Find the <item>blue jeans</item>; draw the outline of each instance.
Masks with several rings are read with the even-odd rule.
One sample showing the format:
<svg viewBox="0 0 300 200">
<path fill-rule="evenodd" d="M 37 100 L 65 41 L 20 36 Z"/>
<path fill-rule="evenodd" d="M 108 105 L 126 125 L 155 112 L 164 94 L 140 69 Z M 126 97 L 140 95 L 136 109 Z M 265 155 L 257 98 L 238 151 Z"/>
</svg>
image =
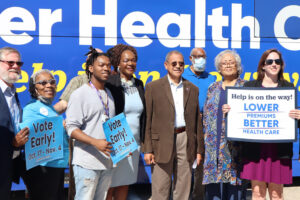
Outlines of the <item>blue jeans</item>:
<svg viewBox="0 0 300 200">
<path fill-rule="evenodd" d="M 76 191 L 75 200 L 105 200 L 106 198 L 107 192 L 109 188 L 111 183 L 112 171 L 111 169 L 107 170 L 92 170 L 83 168 L 77 165 L 73 165 L 74 174 Z"/>
<path fill-rule="evenodd" d="M 246 189 L 245 185 L 232 185 L 229 183 L 211 183 L 213 184 L 208 184 L 206 185 L 205 194 L 205 199 L 208 200 L 246 200 Z"/>
</svg>

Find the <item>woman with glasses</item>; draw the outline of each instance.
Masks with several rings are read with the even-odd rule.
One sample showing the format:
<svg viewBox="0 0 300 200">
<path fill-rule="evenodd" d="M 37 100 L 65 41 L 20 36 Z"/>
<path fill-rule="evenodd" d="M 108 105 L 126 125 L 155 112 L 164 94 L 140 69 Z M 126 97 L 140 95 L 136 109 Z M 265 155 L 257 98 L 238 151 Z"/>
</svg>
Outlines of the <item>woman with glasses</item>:
<svg viewBox="0 0 300 200">
<path fill-rule="evenodd" d="M 64 200 L 64 171 L 68 164 L 69 153 L 68 146 L 68 139 L 65 130 L 62 130 L 63 135 L 57 135 L 54 137 L 63 137 L 63 158 L 54 161 L 46 162 L 27 171 L 25 173 L 24 177 L 23 177 L 30 195 L 30 199 L 35 200 Z M 29 84 L 29 90 L 32 100 L 24 107 L 23 114 L 23 122 L 30 122 L 38 119 L 42 119 L 50 117 L 58 116 L 57 112 L 53 109 L 52 103 L 56 94 L 56 81 L 52 73 L 48 70 L 42 69 L 31 76 Z M 30 132 L 29 134 L 35 134 Z"/>
<path fill-rule="evenodd" d="M 117 74 L 111 76 L 107 82 L 106 85 L 111 91 L 115 101 L 116 115 L 124 112 L 128 123 L 138 145 L 143 141 L 145 125 L 145 110 L 144 87 L 142 81 L 133 77 L 136 69 L 137 59 L 137 53 L 134 47 L 122 44 L 119 44 L 108 50 L 114 70 Z M 114 169 L 113 168 L 112 184 L 107 196 L 107 200 L 126 200 L 128 192 L 128 185 L 135 183 L 137 181 L 138 167 L 139 163 L 140 149 L 132 152 L 132 155 L 120 161 Z"/>
<path fill-rule="evenodd" d="M 215 59 L 215 64 L 217 71 L 222 75 L 222 81 L 213 83 L 208 89 L 206 102 L 204 106 L 203 117 L 204 136 L 205 152 L 205 156 L 203 168 L 203 184 L 206 185 L 205 198 L 207 200 L 216 200 L 245 199 L 245 191 L 242 186 L 242 182 L 240 178 L 237 164 L 239 163 L 237 159 L 238 145 L 232 142 L 226 141 L 225 136 L 225 119 L 221 109 L 226 100 L 226 94 L 225 90 L 227 86 L 242 87 L 245 82 L 239 77 L 242 72 L 241 61 L 240 57 L 235 51 L 229 50 L 224 50 L 217 55 Z"/>
<path fill-rule="evenodd" d="M 292 165 L 293 143 L 252 143 L 242 142 L 242 149 L 243 167 L 241 173 L 241 177 L 245 179 L 251 180 L 252 190 L 252 199 L 265 199 L 266 197 L 267 187 L 269 191 L 269 195 L 271 199 L 283 199 L 283 184 L 292 184 Z M 263 53 L 258 64 L 257 74 L 258 74 L 257 80 L 252 81 L 245 83 L 244 87 L 260 87 L 265 88 L 288 87 L 294 87 L 293 84 L 288 82 L 283 78 L 284 62 L 282 55 L 277 49 L 269 49 Z M 293 110 L 289 112 L 291 117 L 299 120 L 300 111 L 298 110 Z"/>
</svg>

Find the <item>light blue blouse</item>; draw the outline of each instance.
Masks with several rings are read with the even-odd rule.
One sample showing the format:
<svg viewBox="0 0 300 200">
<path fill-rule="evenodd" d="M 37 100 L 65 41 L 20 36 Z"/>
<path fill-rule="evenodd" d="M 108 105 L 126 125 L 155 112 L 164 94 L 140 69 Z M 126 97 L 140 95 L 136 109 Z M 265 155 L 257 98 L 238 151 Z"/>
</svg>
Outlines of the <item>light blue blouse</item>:
<svg viewBox="0 0 300 200">
<path fill-rule="evenodd" d="M 23 112 L 23 116 L 22 118 L 23 122 L 36 120 L 45 118 L 50 117 L 58 116 L 57 112 L 54 109 L 52 105 L 49 105 L 45 104 L 38 100 L 34 99 L 33 99 L 24 107 Z M 59 159 L 41 164 L 41 166 L 53 167 L 58 168 L 64 168 L 68 167 L 69 153 L 68 136 L 64 129 L 63 134 L 63 148 L 64 152 L 63 153 L 64 157 L 61 159 Z"/>
<path fill-rule="evenodd" d="M 140 144 L 140 118 L 143 111 L 143 105 L 137 89 L 137 88 L 132 86 L 130 87 L 124 87 L 123 85 L 124 89 L 125 100 L 124 113 L 125 115 L 128 123 L 131 129 L 136 141 L 139 146 Z"/>
</svg>

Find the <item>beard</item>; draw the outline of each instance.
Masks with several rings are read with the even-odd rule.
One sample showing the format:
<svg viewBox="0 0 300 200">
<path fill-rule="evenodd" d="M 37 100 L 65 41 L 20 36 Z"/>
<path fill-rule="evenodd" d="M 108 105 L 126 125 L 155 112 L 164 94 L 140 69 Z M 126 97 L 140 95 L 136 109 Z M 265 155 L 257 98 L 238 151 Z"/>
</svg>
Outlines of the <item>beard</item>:
<svg viewBox="0 0 300 200">
<path fill-rule="evenodd" d="M 20 77 L 20 71 L 14 69 L 10 69 L 6 71 L 4 70 L 0 67 L 0 76 L 2 80 L 10 84 L 12 84 L 18 81 Z"/>
</svg>

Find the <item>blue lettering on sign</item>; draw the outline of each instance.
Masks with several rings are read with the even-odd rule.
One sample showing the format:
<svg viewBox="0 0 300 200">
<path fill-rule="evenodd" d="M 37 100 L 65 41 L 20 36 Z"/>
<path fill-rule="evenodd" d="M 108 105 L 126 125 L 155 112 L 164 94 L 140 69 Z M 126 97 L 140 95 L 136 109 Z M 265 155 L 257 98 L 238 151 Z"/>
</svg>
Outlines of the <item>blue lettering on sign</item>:
<svg viewBox="0 0 300 200">
<path fill-rule="evenodd" d="M 278 120 L 252 120 L 244 119 L 244 127 L 259 128 L 274 128 L 279 126 L 279 124 Z"/>
<path fill-rule="evenodd" d="M 244 103 L 244 111 L 263 111 L 274 112 L 278 111 L 278 104 L 258 104 L 250 103 L 249 105 L 246 103 Z"/>
</svg>

